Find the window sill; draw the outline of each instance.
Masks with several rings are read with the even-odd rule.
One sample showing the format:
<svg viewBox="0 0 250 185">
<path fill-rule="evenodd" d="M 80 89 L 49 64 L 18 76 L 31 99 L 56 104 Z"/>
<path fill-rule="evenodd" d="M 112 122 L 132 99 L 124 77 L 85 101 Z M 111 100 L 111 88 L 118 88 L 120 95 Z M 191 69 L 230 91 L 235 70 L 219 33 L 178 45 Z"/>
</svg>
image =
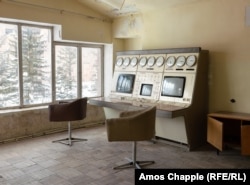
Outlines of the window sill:
<svg viewBox="0 0 250 185">
<path fill-rule="evenodd" d="M 39 110 L 48 108 L 48 106 L 40 106 L 36 107 L 24 108 L 15 109 L 1 110 L 0 109 L 0 114 L 11 113 L 20 112 L 34 110 Z"/>
</svg>

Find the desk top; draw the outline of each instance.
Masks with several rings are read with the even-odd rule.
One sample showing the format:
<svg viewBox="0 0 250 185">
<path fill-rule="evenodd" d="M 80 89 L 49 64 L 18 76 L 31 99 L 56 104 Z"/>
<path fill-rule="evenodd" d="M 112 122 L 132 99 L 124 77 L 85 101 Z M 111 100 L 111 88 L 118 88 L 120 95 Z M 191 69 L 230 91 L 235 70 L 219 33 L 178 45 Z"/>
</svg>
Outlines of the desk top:
<svg viewBox="0 0 250 185">
<path fill-rule="evenodd" d="M 156 106 L 157 108 L 157 116 L 162 117 L 175 118 L 173 117 L 183 116 L 185 113 L 186 108 L 174 106 L 158 105 L 153 103 L 144 103 L 141 105 L 135 105 L 134 103 L 130 102 L 114 101 L 113 99 L 106 97 L 100 97 L 98 98 L 90 98 L 89 101 L 90 104 L 100 106 L 112 108 L 119 110 L 132 110 L 136 108 L 141 108 L 151 106 Z"/>
<path fill-rule="evenodd" d="M 234 119 L 248 121 L 250 121 L 250 114 L 246 113 L 234 112 L 224 111 L 221 111 L 217 112 L 208 114 L 208 116 L 213 117 L 219 118 Z"/>
</svg>

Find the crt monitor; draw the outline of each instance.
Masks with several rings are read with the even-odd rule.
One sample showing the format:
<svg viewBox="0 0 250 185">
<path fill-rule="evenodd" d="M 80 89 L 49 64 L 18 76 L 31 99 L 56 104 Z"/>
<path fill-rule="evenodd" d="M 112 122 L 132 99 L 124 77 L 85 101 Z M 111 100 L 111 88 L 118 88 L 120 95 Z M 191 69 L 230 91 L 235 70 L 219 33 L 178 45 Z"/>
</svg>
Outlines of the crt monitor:
<svg viewBox="0 0 250 185">
<path fill-rule="evenodd" d="M 123 93 L 132 93 L 133 89 L 134 82 L 135 78 L 135 75 L 133 74 L 120 74 L 118 77 L 116 87 L 116 92 Z"/>
<path fill-rule="evenodd" d="M 141 88 L 140 93 L 141 96 L 151 96 L 152 92 L 153 86 L 152 84 L 141 84 Z"/>
<path fill-rule="evenodd" d="M 183 97 L 185 85 L 185 81 L 186 79 L 185 77 L 177 76 L 164 76 L 162 87 L 161 96 L 178 97 L 180 98 Z"/>
</svg>

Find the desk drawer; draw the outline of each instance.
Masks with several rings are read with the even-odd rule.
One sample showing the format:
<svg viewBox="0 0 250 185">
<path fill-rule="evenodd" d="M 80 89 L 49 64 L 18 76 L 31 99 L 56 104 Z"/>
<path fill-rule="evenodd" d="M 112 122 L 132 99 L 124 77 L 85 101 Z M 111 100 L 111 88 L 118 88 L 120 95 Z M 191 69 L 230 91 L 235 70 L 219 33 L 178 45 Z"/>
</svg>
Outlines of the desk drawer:
<svg viewBox="0 0 250 185">
<path fill-rule="evenodd" d="M 250 125 L 246 124 L 248 125 L 242 125 L 241 128 L 241 151 L 242 155 L 250 155 Z"/>
<path fill-rule="evenodd" d="M 207 141 L 216 148 L 221 151 L 223 150 L 223 123 L 220 121 L 211 117 L 208 117 L 207 124 Z"/>
</svg>

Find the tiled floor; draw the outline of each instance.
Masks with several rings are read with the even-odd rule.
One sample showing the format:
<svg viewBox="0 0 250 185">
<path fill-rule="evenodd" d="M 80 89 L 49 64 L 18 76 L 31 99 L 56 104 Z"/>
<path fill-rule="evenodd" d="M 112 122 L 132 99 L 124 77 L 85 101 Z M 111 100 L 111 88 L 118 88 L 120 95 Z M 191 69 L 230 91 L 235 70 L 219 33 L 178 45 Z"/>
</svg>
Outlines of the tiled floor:
<svg viewBox="0 0 250 185">
<path fill-rule="evenodd" d="M 80 136 L 89 140 L 87 141 L 75 143 L 72 147 L 58 143 L 53 143 L 50 141 L 65 137 L 67 134 L 66 132 L 24 140 L 17 142 L 8 143 L 0 145 L 0 184 L 3 185 L 91 185 L 134 185 L 134 169 L 117 170 L 113 170 L 112 167 L 126 162 L 123 158 L 131 156 L 131 143 L 127 142 L 108 142 L 106 137 L 105 126 L 101 126 L 79 129 L 73 131 L 73 136 Z M 138 143 L 138 160 L 155 160 L 156 163 L 146 168 L 239 168 L 250 168 L 250 157 L 242 156 L 237 152 L 227 152 L 217 155 L 214 149 L 209 145 L 202 147 L 195 151 L 188 151 L 182 147 L 178 147 L 161 142 L 154 143 L 147 141 Z"/>
</svg>

